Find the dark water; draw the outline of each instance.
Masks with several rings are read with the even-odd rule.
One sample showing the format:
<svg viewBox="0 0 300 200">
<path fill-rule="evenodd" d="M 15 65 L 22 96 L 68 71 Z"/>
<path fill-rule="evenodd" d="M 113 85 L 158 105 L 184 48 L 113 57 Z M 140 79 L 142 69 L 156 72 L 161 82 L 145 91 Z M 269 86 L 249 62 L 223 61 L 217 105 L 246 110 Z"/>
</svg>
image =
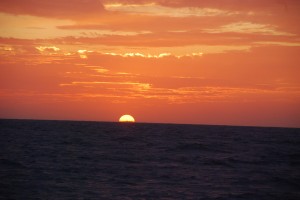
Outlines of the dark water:
<svg viewBox="0 0 300 200">
<path fill-rule="evenodd" d="M 0 199 L 203 199 L 207 200 L 216 199 L 220 200 L 227 199 L 233 200 L 238 199 L 254 200 L 267 199 L 300 199 L 300 129 L 212 126 L 153 124 L 130 124 L 87 122 L 15 120 L 0 120 Z"/>
</svg>

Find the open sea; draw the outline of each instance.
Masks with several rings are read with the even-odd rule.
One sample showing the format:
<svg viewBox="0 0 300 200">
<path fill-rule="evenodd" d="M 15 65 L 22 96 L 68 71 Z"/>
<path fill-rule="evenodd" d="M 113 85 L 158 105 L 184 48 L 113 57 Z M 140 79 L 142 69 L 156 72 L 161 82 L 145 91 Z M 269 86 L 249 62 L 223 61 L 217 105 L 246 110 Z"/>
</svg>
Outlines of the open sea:
<svg viewBox="0 0 300 200">
<path fill-rule="evenodd" d="M 65 199 L 118 199 L 122 200 L 139 199 L 165 199 L 242 200 L 300 200 L 300 129 L 284 128 L 243 127 L 225 126 L 164 124 L 91 122 L 69 121 L 8 120 L 1 119 L 0 126 L 0 199 L 52 199 L 56 200 Z"/>
</svg>

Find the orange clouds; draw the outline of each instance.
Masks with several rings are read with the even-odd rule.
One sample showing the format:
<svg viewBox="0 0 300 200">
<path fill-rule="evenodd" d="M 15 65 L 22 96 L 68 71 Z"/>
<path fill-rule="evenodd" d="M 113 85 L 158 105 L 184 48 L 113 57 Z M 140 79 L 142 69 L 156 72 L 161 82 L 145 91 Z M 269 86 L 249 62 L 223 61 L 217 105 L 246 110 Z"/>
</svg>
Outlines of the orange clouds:
<svg viewBox="0 0 300 200">
<path fill-rule="evenodd" d="M 79 20 L 84 17 L 91 16 L 97 16 L 102 10 L 103 12 L 103 7 L 99 0 L 74 0 L 70 1 L 66 0 L 25 0 L 27 1 L 21 0 L 4 0 L 0 2 L 0 11 L 5 13 L 9 13 L 17 15 L 30 15 L 35 16 L 56 18 L 69 19 L 75 19 Z"/>
</svg>

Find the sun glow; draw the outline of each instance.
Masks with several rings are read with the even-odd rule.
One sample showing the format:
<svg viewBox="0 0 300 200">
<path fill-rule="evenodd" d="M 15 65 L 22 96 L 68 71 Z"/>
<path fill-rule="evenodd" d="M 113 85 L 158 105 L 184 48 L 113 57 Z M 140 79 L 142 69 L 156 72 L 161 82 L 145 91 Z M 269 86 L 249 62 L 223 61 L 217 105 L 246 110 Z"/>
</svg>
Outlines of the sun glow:
<svg viewBox="0 0 300 200">
<path fill-rule="evenodd" d="M 119 118 L 119 122 L 135 122 L 135 119 L 130 115 L 124 115 Z"/>
</svg>

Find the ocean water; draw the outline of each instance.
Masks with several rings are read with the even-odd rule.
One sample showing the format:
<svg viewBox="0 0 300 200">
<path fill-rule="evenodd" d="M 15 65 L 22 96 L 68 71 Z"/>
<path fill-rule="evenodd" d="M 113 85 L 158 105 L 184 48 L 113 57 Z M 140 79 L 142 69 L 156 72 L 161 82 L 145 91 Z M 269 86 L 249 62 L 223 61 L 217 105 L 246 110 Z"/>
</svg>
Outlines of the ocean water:
<svg viewBox="0 0 300 200">
<path fill-rule="evenodd" d="M 139 199 L 180 199 L 231 200 L 240 199 L 247 200 L 300 199 L 300 129 L 247 127 L 192 125 L 160 124 L 148 124 L 138 123 L 132 124 L 93 122 L 17 120 L 0 120 L 0 199 Z"/>
</svg>

